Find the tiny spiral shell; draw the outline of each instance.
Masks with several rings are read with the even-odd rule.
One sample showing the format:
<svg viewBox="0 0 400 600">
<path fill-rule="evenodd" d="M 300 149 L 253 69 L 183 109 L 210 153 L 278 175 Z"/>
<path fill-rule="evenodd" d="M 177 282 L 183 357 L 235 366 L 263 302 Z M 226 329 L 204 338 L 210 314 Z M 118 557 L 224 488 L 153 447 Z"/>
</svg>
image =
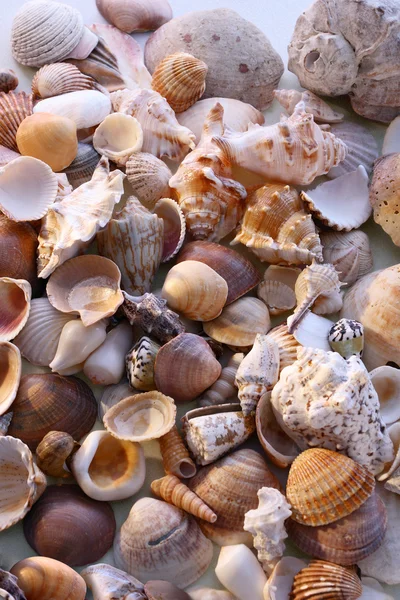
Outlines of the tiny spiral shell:
<svg viewBox="0 0 400 600">
<path fill-rule="evenodd" d="M 217 519 L 217 515 L 192 491 L 174 475 L 168 475 L 152 482 L 151 487 L 152 491 L 158 496 L 177 507 L 182 509 L 191 514 L 210 523 L 214 523 Z"/>
<path fill-rule="evenodd" d="M 176 426 L 174 426 L 170 431 L 159 439 L 160 447 L 164 469 L 167 474 L 175 475 L 181 478 L 190 478 L 196 474 L 196 467 L 194 463 L 191 459 L 188 451 L 180 435 Z"/>
</svg>

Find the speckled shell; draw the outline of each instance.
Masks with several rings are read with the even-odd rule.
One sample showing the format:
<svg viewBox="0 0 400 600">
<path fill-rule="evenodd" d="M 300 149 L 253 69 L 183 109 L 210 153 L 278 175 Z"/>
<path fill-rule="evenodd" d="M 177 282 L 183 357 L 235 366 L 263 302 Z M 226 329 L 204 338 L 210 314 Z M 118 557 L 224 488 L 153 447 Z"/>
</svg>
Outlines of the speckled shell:
<svg viewBox="0 0 400 600">
<path fill-rule="evenodd" d="M 168 183 L 172 173 L 166 164 L 155 156 L 147 152 L 136 152 L 128 160 L 126 166 L 126 174 L 134 195 L 138 198 L 143 205 L 152 211 L 158 199 L 169 196 L 169 187 Z"/>
<path fill-rule="evenodd" d="M 167 0 L 154 0 L 150 3 L 145 0 L 96 0 L 97 8 L 104 18 L 120 30 L 129 33 L 136 31 L 147 31 L 157 29 L 172 18 L 172 10 Z"/>
<path fill-rule="evenodd" d="M 364 330 L 362 324 L 357 321 L 346 319 L 340 319 L 330 329 L 328 338 L 329 344 L 332 350 L 338 353 L 346 359 L 353 355 L 361 357 L 363 353 L 364 343 Z"/>
<path fill-rule="evenodd" d="M 175 426 L 166 434 L 159 438 L 160 450 L 163 462 L 164 469 L 167 474 L 174 475 L 180 478 L 188 478 L 193 477 L 196 473 L 196 466 L 190 457 L 189 453 L 182 439 L 176 426 Z"/>
<path fill-rule="evenodd" d="M 324 231 L 320 232 L 320 237 L 323 248 L 323 254 L 324 262 L 332 264 L 338 273 L 342 282 L 351 285 L 370 271 L 373 265 L 373 259 L 368 236 L 362 231 L 357 230 L 349 232 Z"/>
<path fill-rule="evenodd" d="M 303 569 L 295 576 L 290 598 L 297 600 L 313 599 L 318 600 L 355 600 L 361 597 L 363 591 L 360 579 L 354 569 L 350 569 L 331 563 L 324 561 L 312 561 L 307 567 Z"/>
<path fill-rule="evenodd" d="M 330 179 L 335 178 L 355 170 L 361 165 L 364 166 L 369 176 L 371 174 L 374 162 L 378 158 L 379 154 L 378 145 L 370 130 L 362 125 L 347 120 L 339 124 L 333 124 L 330 128 L 330 132 L 340 139 L 346 144 L 348 152 L 344 160 L 338 165 L 331 168 L 327 174 Z"/>
<path fill-rule="evenodd" d="M 11 92 L 7 93 L 1 92 L 0 95 L 0 144 L 8 148 L 17 152 L 16 134 L 20 124 L 26 117 L 31 115 L 33 111 L 33 104 L 32 95 L 28 95 L 24 92 Z"/>
<path fill-rule="evenodd" d="M 62 562 L 45 557 L 36 556 L 19 561 L 13 566 L 11 571 L 18 579 L 19 585 L 26 595 L 31 600 L 51 600 L 56 596 L 58 600 L 84 600 L 86 595 L 86 586 L 84 581 L 80 575 Z"/>
<path fill-rule="evenodd" d="M 45 65 L 38 70 L 33 79 L 31 86 L 34 97 L 39 98 L 46 98 L 75 91 L 89 89 L 101 89 L 99 85 L 94 79 L 81 73 L 77 67 L 68 63 L 55 63 Z"/>
<path fill-rule="evenodd" d="M 157 353 L 161 346 L 148 337 L 142 336 L 129 352 L 126 356 L 126 368 L 128 380 L 131 386 L 137 390 L 148 391 L 155 389 L 154 374 L 154 366 Z"/>
<path fill-rule="evenodd" d="M 370 202 L 373 210 L 374 219 L 392 239 L 393 243 L 400 247 L 400 196 L 399 192 L 400 170 L 400 153 L 395 153 L 382 157 L 374 163 L 373 176 L 370 189 Z"/>
<path fill-rule="evenodd" d="M 317 123 L 337 123 L 343 121 L 344 115 L 333 110 L 329 105 L 316 95 L 307 90 L 302 92 L 294 89 L 280 89 L 274 91 L 274 96 L 285 109 L 289 115 L 293 113 L 297 104 L 302 101 L 305 106 L 305 111 L 313 115 L 314 119 Z"/>
</svg>

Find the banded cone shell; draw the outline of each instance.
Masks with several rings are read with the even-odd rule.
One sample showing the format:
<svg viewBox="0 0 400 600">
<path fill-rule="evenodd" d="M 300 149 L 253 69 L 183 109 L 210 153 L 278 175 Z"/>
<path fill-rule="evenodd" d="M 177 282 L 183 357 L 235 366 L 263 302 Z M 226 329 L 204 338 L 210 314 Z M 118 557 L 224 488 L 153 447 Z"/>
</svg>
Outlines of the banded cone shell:
<svg viewBox="0 0 400 600">
<path fill-rule="evenodd" d="M 162 457 L 164 469 L 168 475 L 174 475 L 180 478 L 192 478 L 196 473 L 196 465 L 192 460 L 176 426 L 174 425 L 168 433 L 159 438 L 160 450 Z"/>
<path fill-rule="evenodd" d="M 0 92 L 0 144 L 14 151 L 18 152 L 18 147 L 16 141 L 16 136 L 19 126 L 24 119 L 33 114 L 33 104 L 32 95 L 28 95 L 24 92 L 12 92 L 8 93 Z"/>
<path fill-rule="evenodd" d="M 177 507 L 200 519 L 213 523 L 217 520 L 217 516 L 202 500 L 174 475 L 168 475 L 160 479 L 154 480 L 151 484 L 151 488 L 154 494 L 160 497 L 167 502 L 172 504 Z"/>
<path fill-rule="evenodd" d="M 134 195 L 138 198 L 143 205 L 150 210 L 153 210 L 157 201 L 162 198 L 170 195 L 168 183 L 173 174 L 167 165 L 161 160 L 152 154 L 145 152 L 137 152 L 131 155 L 126 164 L 126 174 Z"/>
<path fill-rule="evenodd" d="M 291 600 L 355 600 L 361 597 L 362 593 L 362 587 L 361 582 L 354 568 L 346 568 L 336 564 L 323 561 L 312 561 L 307 567 L 303 569 L 294 577 L 294 581 L 290 596 Z"/>
<path fill-rule="evenodd" d="M 55 63 L 45 65 L 38 70 L 33 78 L 31 86 L 34 97 L 42 99 L 80 90 L 91 89 L 96 89 L 102 91 L 101 86 L 91 77 L 81 73 L 77 67 L 68 63 Z"/>
<path fill-rule="evenodd" d="M 126 369 L 129 382 L 132 388 L 143 391 L 150 391 L 155 389 L 154 374 L 154 366 L 157 353 L 161 346 L 147 337 L 143 336 L 133 347 L 126 356 Z"/>
</svg>

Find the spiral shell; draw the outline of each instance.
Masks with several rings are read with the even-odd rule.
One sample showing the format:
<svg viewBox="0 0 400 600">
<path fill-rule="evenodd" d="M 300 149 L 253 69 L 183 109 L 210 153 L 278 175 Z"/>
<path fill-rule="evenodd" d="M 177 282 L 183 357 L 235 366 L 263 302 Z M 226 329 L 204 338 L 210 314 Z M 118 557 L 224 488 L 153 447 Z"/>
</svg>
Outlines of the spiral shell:
<svg viewBox="0 0 400 600">
<path fill-rule="evenodd" d="M 152 491 L 158 496 L 177 507 L 182 509 L 198 518 L 202 519 L 213 524 L 217 519 L 217 515 L 193 492 L 174 475 L 168 475 L 159 480 L 154 480 L 151 485 Z"/>
<path fill-rule="evenodd" d="M 169 475 L 174 475 L 180 478 L 192 478 L 196 473 L 196 466 L 190 457 L 189 453 L 182 439 L 176 426 L 174 425 L 170 431 L 159 438 L 160 448 L 165 472 Z"/>
</svg>

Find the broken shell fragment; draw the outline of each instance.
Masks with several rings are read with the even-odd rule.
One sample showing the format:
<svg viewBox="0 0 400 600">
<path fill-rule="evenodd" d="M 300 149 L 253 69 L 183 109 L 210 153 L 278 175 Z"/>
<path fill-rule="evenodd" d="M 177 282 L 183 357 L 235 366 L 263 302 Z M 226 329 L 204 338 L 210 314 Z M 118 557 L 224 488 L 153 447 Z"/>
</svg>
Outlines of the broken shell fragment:
<svg viewBox="0 0 400 600">
<path fill-rule="evenodd" d="M 150 391 L 155 389 L 154 374 L 154 366 L 157 353 L 161 346 L 148 337 L 143 336 L 126 355 L 126 368 L 128 380 L 131 387 L 141 391 Z"/>
<path fill-rule="evenodd" d="M 238 368 L 244 357 L 244 353 L 235 353 L 229 360 L 227 366 L 222 369 L 220 376 L 214 384 L 207 390 L 205 392 L 198 401 L 200 406 L 212 406 L 224 404 L 230 402 L 236 402 L 237 393 L 237 389 L 235 385 L 235 379 Z"/>
<path fill-rule="evenodd" d="M 54 358 L 48 365 L 53 372 L 57 372 L 63 374 L 72 367 L 79 365 L 85 361 L 89 355 L 102 345 L 106 338 L 107 319 L 104 319 L 87 327 L 86 328 L 81 319 L 74 319 L 68 321 L 64 326 L 60 334 L 56 352 Z"/>
<path fill-rule="evenodd" d="M 264 600 L 263 590 L 267 582 L 267 578 L 260 564 L 250 549 L 243 544 L 225 546 L 221 548 L 215 572 L 222 585 L 235 595 L 238 600 L 246 600 L 250 597 L 254 600 Z"/>
<path fill-rule="evenodd" d="M 33 108 L 33 102 L 32 95 L 29 95 L 24 92 L 10 92 L 8 93 L 0 92 L 0 116 L 1 120 L 0 131 L 0 143 L 7 148 L 17 152 L 18 148 L 16 142 L 16 136 L 19 126 L 24 119 L 32 114 Z"/>
<path fill-rule="evenodd" d="M 79 574 L 62 562 L 45 557 L 36 556 L 19 561 L 13 566 L 11 571 L 18 579 L 18 584 L 26 595 L 29 600 L 53 600 L 56 594 L 57 600 L 84 600 L 86 595 L 86 585 L 83 579 Z"/>
<path fill-rule="evenodd" d="M 101 15 L 121 31 L 128 33 L 147 31 L 157 29 L 172 18 L 172 10 L 167 0 L 154 0 L 150 3 L 139 0 L 96 0 L 96 5 Z"/>
<path fill-rule="evenodd" d="M 400 370 L 389 366 L 380 366 L 369 373 L 373 385 L 378 395 L 380 407 L 380 413 L 383 421 L 387 426 L 400 420 Z"/>
<path fill-rule="evenodd" d="M 160 450 L 163 462 L 163 466 L 166 473 L 184 479 L 193 477 L 196 473 L 196 466 L 192 460 L 186 447 L 176 426 L 174 425 L 169 432 L 159 438 Z"/>
<path fill-rule="evenodd" d="M 213 523 L 217 520 L 217 516 L 202 500 L 174 475 L 168 475 L 160 479 L 154 480 L 151 484 L 151 488 L 154 494 L 166 501 L 194 516 L 208 522 Z"/>
<path fill-rule="evenodd" d="M 35 106 L 33 112 L 36 114 L 42 112 L 67 117 L 75 123 L 78 130 L 85 129 L 98 125 L 111 113 L 111 102 L 108 96 L 96 90 L 81 90 L 44 99 L 38 102 Z"/>
<path fill-rule="evenodd" d="M 344 120 L 344 115 L 333 110 L 328 103 L 324 101 L 315 94 L 307 90 L 303 91 L 282 89 L 274 90 L 274 96 L 285 109 L 290 116 L 293 113 L 297 104 L 300 102 L 304 102 L 304 110 L 314 116 L 314 120 L 318 123 L 338 123 Z"/>
<path fill-rule="evenodd" d="M 373 211 L 374 219 L 392 239 L 393 243 L 399 246 L 400 242 L 399 196 L 398 187 L 400 175 L 400 154 L 396 153 L 382 157 L 375 162 L 374 166 L 369 198 Z"/>
<path fill-rule="evenodd" d="M 257 289 L 257 296 L 267 305 L 270 315 L 278 315 L 294 308 L 296 304 L 295 285 L 297 279 L 301 271 L 297 268 L 293 268 L 274 265 L 270 265 L 266 270 L 264 274 L 264 279 L 259 285 Z"/>
<path fill-rule="evenodd" d="M 38 467 L 47 475 L 59 478 L 67 478 L 71 476 L 70 472 L 65 463 L 79 447 L 78 443 L 74 441 L 73 437 L 67 433 L 58 431 L 51 431 L 44 436 L 36 449 L 36 458 Z"/>
<path fill-rule="evenodd" d="M 331 132 L 345 143 L 348 151 L 344 160 L 338 165 L 330 169 L 326 176 L 332 179 L 346 174 L 356 170 L 361 164 L 370 176 L 372 171 L 374 162 L 379 156 L 378 145 L 370 130 L 362 125 L 347 120 L 339 124 L 335 124 L 330 127 Z"/>
<path fill-rule="evenodd" d="M 125 166 L 131 155 L 141 150 L 143 142 L 143 132 L 140 123 L 133 117 L 120 113 L 114 113 L 105 117 L 96 130 L 93 137 L 93 145 L 96 151 L 100 154 L 107 157 L 119 166 Z"/>
<path fill-rule="evenodd" d="M 145 152 L 137 152 L 130 156 L 126 164 L 126 172 L 127 178 L 131 186 L 133 193 L 147 209 L 153 210 L 157 201 L 169 195 L 169 180 L 172 176 L 172 173 L 167 165 L 161 160 L 152 154 Z"/>
<path fill-rule="evenodd" d="M 14 339 L 24 327 L 29 317 L 31 301 L 31 286 L 27 281 L 14 279 L 7 277 L 0 277 L 0 343 Z"/>
<path fill-rule="evenodd" d="M 364 329 L 361 323 L 348 319 L 341 319 L 334 324 L 330 330 L 328 339 L 331 349 L 335 352 L 337 352 L 346 359 L 353 355 L 361 357 L 363 353 L 364 343 Z"/>
<path fill-rule="evenodd" d="M 7 412 L 15 398 L 18 390 L 21 376 L 21 355 L 17 346 L 9 342 L 0 342 L 0 416 Z"/>
<path fill-rule="evenodd" d="M 295 575 L 292 590 L 290 596 L 293 600 L 303 600 L 307 598 L 318 600 L 325 598 L 355 600 L 361 597 L 362 591 L 362 587 L 361 582 L 355 570 L 351 568 L 346 568 L 336 564 L 324 561 L 312 561 L 310 564 Z"/>
<path fill-rule="evenodd" d="M 324 231 L 320 232 L 320 237 L 323 248 L 323 254 L 324 262 L 332 264 L 340 275 L 341 281 L 350 285 L 372 270 L 373 260 L 368 236 L 363 232 L 359 230 L 354 230 L 349 232 Z"/>
<path fill-rule="evenodd" d="M 86 376 L 93 383 L 97 385 L 107 385 L 116 384 L 120 382 L 125 371 L 125 358 L 127 353 L 133 342 L 133 331 L 131 326 L 126 321 L 119 324 L 113 329 L 109 331 L 104 341 L 86 360 L 83 371 Z"/>
<path fill-rule="evenodd" d="M 143 584 L 135 578 L 128 574 L 108 564 L 100 563 L 88 567 L 81 571 L 81 575 L 92 592 L 94 600 L 112 600 L 113 597 L 116 600 L 146 600 L 143 590 Z"/>
<path fill-rule="evenodd" d="M 144 332 L 157 338 L 160 342 L 164 344 L 185 331 L 184 327 L 180 320 L 178 315 L 166 307 L 166 300 L 159 298 L 153 294 L 146 293 L 142 296 L 131 296 L 123 291 L 124 299 L 123 310 L 131 325 L 139 325 Z"/>
</svg>

